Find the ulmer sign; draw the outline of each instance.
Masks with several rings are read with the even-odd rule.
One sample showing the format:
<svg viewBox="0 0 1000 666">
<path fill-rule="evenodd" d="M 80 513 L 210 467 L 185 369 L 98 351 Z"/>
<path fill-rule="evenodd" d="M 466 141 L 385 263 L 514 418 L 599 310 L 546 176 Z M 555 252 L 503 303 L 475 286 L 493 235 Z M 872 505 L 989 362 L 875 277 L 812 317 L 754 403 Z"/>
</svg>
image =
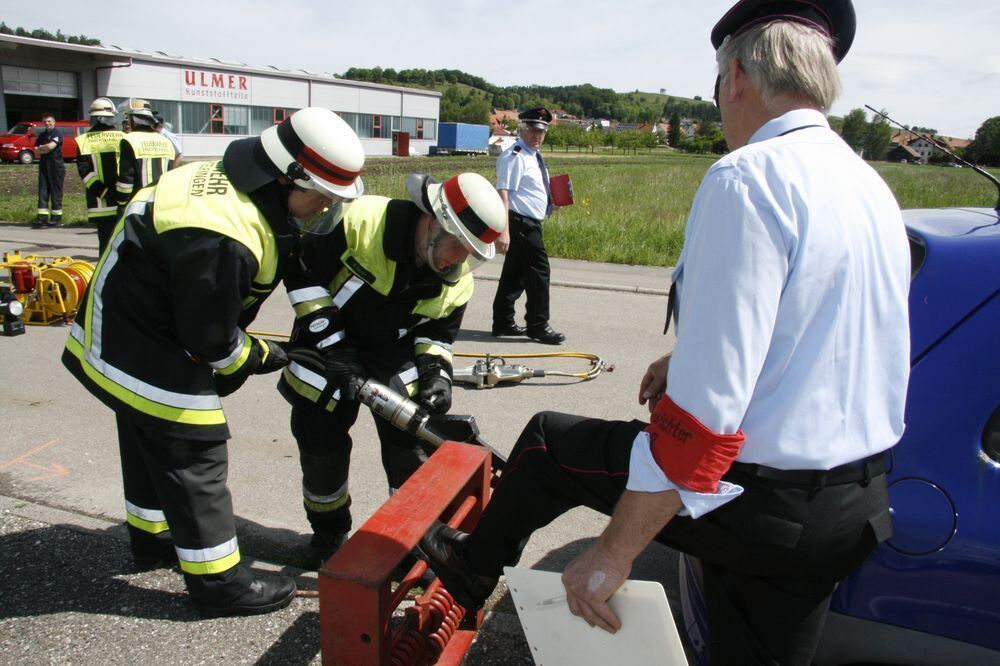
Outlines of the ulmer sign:
<svg viewBox="0 0 1000 666">
<path fill-rule="evenodd" d="M 187 101 L 218 102 L 240 102 L 248 104 L 251 102 L 251 78 L 246 75 L 190 69 L 184 69 L 181 90 L 181 99 Z"/>
</svg>

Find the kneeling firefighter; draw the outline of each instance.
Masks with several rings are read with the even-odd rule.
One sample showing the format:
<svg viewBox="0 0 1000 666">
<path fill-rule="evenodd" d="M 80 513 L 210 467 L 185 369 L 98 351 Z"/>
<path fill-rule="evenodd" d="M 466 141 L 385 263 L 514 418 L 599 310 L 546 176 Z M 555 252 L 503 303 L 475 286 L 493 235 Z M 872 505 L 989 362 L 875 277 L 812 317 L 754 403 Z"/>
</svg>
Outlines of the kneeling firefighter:
<svg viewBox="0 0 1000 666">
<path fill-rule="evenodd" d="M 342 222 L 332 235 L 308 238 L 301 248 L 300 273 L 291 272 L 285 282 L 296 316 L 291 342 L 293 360 L 282 374 L 278 388 L 292 405 L 291 428 L 299 447 L 305 510 L 314 533 L 309 548 L 307 565 L 317 569 L 346 539 L 351 526 L 348 474 L 352 440 L 349 432 L 358 415 L 357 388 L 368 376 L 417 401 L 431 413 L 446 413 L 451 406 L 452 347 L 473 289 L 472 268 L 496 255 L 493 243 L 506 227 L 506 213 L 496 189 L 481 175 L 464 173 L 440 183 L 424 175 L 411 175 L 406 186 L 413 202 L 365 195 L 348 205 Z M 420 439 L 376 418 L 384 467 L 392 493 L 428 458 Z"/>
<path fill-rule="evenodd" d="M 280 345 L 251 337 L 245 330 L 291 264 L 302 235 L 330 232 L 344 201 L 361 195 L 364 155 L 359 139 L 344 121 L 326 109 L 305 108 L 256 137 L 232 142 L 221 161 L 192 163 L 164 174 L 157 185 L 140 190 L 129 204 L 97 266 L 95 278 L 73 326 L 63 354 L 63 363 L 94 395 L 116 412 L 128 527 L 136 566 L 142 570 L 179 562 L 193 603 L 208 616 L 266 613 L 286 606 L 295 594 L 295 583 L 287 577 L 256 578 L 240 561 L 231 497 L 226 485 L 228 428 L 220 398 L 238 389 L 250 375 L 276 371 L 288 363 Z"/>
</svg>

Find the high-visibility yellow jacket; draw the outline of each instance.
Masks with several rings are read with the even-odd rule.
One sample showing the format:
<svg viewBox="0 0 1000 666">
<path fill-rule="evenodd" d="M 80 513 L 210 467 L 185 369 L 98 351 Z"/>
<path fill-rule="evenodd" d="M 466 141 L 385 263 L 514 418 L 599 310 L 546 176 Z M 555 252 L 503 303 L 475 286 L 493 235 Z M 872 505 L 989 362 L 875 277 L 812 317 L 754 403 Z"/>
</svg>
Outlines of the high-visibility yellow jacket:
<svg viewBox="0 0 1000 666">
<path fill-rule="evenodd" d="M 120 146 L 120 163 L 116 190 L 119 204 L 126 204 L 140 189 L 157 183 L 161 176 L 169 169 L 176 154 L 173 144 L 165 137 L 154 130 L 145 128 L 138 128 L 131 132 L 124 134 Z"/>
<path fill-rule="evenodd" d="M 120 144 L 124 135 L 121 131 L 106 128 L 100 125 L 95 125 L 86 133 L 76 138 L 78 150 L 77 167 L 85 187 L 88 219 L 102 218 L 115 215 L 117 208 L 116 186 L 118 177 Z"/>
<path fill-rule="evenodd" d="M 227 178 L 221 161 L 192 163 L 164 175 L 157 186 L 141 190 L 127 208 L 97 266 L 88 294 L 79 310 L 63 354 L 63 363 L 92 393 L 116 411 L 149 428 L 190 439 L 219 440 L 230 436 L 213 377 L 213 369 L 227 375 L 239 369 L 249 356 L 250 339 L 244 329 L 255 317 L 262 301 L 276 288 L 297 245 L 298 235 L 288 226 L 285 195 L 276 181 L 248 195 L 238 191 Z"/>
<path fill-rule="evenodd" d="M 376 196 L 363 196 L 346 206 L 344 219 L 332 234 L 304 239 L 298 264 L 285 279 L 288 295 L 296 314 L 296 327 L 292 334 L 293 343 L 300 337 L 299 324 L 319 309 L 337 307 L 343 329 L 332 333 L 332 337 L 346 339 L 358 347 L 363 360 L 367 350 L 398 344 L 412 345 L 412 358 L 424 355 L 439 356 L 451 368 L 453 344 L 459 330 L 466 306 L 473 293 L 473 276 L 467 272 L 453 285 L 446 284 L 428 267 L 417 267 L 414 261 L 414 234 L 421 212 L 413 202 Z M 321 376 L 292 364 L 283 371 L 278 388 L 291 401 L 301 397 L 316 403 L 323 392 L 325 381 Z M 408 392 L 413 396 L 419 386 L 415 375 L 406 383 Z M 332 410 L 336 402 L 329 401 L 322 407 Z"/>
</svg>

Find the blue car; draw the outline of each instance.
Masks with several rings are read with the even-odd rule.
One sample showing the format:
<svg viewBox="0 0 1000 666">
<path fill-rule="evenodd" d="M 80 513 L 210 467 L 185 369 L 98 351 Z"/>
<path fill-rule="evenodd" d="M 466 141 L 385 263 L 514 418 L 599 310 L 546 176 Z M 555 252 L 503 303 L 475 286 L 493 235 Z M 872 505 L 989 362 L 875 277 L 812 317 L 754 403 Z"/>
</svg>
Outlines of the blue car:
<svg viewBox="0 0 1000 666">
<path fill-rule="evenodd" d="M 911 377 L 907 399 L 905 435 L 891 453 L 888 476 L 894 535 L 836 589 L 816 664 L 1000 664 L 1000 212 L 989 208 L 903 210 L 912 253 L 912 278 L 909 302 L 911 331 Z M 698 662 L 708 664 L 707 628 L 697 559 L 680 557 L 680 590 L 686 633 Z"/>
</svg>

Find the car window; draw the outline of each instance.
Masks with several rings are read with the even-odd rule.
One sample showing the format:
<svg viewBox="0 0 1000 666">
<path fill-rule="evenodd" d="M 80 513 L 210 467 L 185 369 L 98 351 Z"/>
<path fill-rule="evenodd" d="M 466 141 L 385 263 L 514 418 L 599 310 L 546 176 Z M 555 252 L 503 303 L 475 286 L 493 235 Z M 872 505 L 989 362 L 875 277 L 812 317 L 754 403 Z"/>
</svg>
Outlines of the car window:
<svg viewBox="0 0 1000 666">
<path fill-rule="evenodd" d="M 12 127 L 8 132 L 8 134 L 21 136 L 29 133 L 30 127 L 28 124 L 23 123 L 19 123 Z"/>
</svg>

